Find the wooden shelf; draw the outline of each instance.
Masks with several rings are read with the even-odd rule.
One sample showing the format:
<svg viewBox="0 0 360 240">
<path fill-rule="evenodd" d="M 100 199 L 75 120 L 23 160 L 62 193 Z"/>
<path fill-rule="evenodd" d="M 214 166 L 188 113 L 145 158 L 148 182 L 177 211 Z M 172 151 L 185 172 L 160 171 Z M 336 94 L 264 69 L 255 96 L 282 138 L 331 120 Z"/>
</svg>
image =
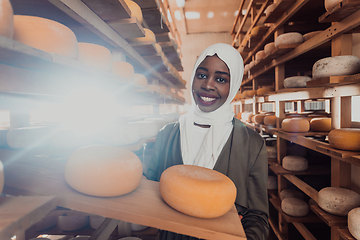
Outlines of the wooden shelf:
<svg viewBox="0 0 360 240">
<path fill-rule="evenodd" d="M 340 237 L 345 240 L 356 240 L 351 234 L 347 228 L 342 228 L 338 230 Z"/>
<path fill-rule="evenodd" d="M 290 8 L 290 6 L 294 4 L 295 0 L 282 0 L 275 3 L 274 4 L 276 5 L 273 11 L 265 17 L 264 22 L 265 23 L 275 23 L 284 13 L 286 11 Z"/>
<path fill-rule="evenodd" d="M 276 163 L 272 163 L 269 167 L 276 175 L 284 175 L 288 174 L 295 175 L 330 175 L 331 171 L 331 169 L 327 166 L 309 166 L 309 168 L 305 171 L 290 171 L 286 170 L 280 165 Z"/>
<path fill-rule="evenodd" d="M 346 217 L 342 217 L 331 214 L 324 211 L 317 205 L 318 204 L 310 200 L 310 209 L 325 222 L 328 226 L 332 227 L 333 226 L 346 226 L 347 224 L 347 219 Z"/>
<path fill-rule="evenodd" d="M 354 12 L 360 9 L 360 2 L 356 0 L 344 0 L 340 2 L 329 11 L 325 13 L 321 16 L 319 17 L 319 21 L 320 23 L 327 22 L 336 22 L 340 21 Z"/>
</svg>

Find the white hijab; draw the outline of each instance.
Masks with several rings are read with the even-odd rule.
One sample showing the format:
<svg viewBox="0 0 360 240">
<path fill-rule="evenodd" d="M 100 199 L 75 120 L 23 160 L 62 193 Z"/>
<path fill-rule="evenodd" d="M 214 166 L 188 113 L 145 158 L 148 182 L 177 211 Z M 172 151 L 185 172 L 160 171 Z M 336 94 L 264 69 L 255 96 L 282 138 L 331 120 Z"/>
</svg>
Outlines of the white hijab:
<svg viewBox="0 0 360 240">
<path fill-rule="evenodd" d="M 230 45 L 222 43 L 217 43 L 205 49 L 198 58 L 194 67 L 191 78 L 191 87 L 192 105 L 187 114 L 181 116 L 179 120 L 180 124 L 180 132 L 183 163 L 190 165 L 196 165 L 212 169 L 214 166 L 221 151 L 229 137 L 233 127 L 232 122 L 234 115 L 234 113 L 231 108 L 231 102 L 240 88 L 244 71 L 243 60 L 240 54 L 235 48 Z M 213 112 L 204 112 L 199 109 L 194 100 L 192 89 L 193 82 L 196 71 L 201 62 L 208 56 L 216 55 L 226 64 L 230 72 L 230 89 L 228 97 L 224 104 Z M 194 143 L 194 129 L 199 127 L 194 125 L 194 122 L 200 124 L 211 125 L 206 134 L 204 140 L 199 149 L 194 148 L 199 145 Z"/>
</svg>

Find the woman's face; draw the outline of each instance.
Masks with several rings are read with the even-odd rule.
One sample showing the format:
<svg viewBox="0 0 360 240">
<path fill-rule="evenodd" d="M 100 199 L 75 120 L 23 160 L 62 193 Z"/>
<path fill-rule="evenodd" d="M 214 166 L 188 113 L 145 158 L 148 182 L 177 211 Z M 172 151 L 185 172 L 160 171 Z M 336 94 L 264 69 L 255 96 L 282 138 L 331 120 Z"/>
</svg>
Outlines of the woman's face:
<svg viewBox="0 0 360 240">
<path fill-rule="evenodd" d="M 229 94 L 230 88 L 230 74 L 229 70 L 227 66 L 221 59 L 215 55 L 213 56 L 207 56 L 201 63 L 198 67 L 195 74 L 192 87 L 193 91 L 193 95 L 195 102 L 198 106 L 201 111 L 205 112 L 209 112 L 213 111 L 217 109 L 224 104 Z"/>
</svg>

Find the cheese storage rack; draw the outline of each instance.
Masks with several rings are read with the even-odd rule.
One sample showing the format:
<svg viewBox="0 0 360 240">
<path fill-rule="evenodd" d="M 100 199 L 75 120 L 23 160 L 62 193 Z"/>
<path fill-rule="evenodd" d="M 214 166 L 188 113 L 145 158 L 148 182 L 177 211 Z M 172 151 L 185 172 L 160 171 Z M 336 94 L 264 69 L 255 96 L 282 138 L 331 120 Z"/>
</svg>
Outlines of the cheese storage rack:
<svg viewBox="0 0 360 240">
<path fill-rule="evenodd" d="M 246 64 L 253 60 L 256 53 L 266 44 L 281 34 L 287 32 L 299 32 L 303 34 L 313 31 L 320 30 L 319 34 L 303 43 L 276 49 L 254 65 L 244 77 L 240 90 L 255 90 L 262 86 L 272 86 L 275 90 L 263 96 L 257 96 L 240 99 L 233 102 L 235 113 L 249 111 L 255 114 L 260 113 L 262 104 L 272 104 L 277 118 L 276 126 L 272 128 L 268 126 L 251 123 L 245 123 L 250 127 L 261 133 L 276 136 L 277 159 L 269 159 L 269 172 L 277 177 L 277 191 L 269 190 L 269 203 L 272 210 L 270 214 L 270 226 L 278 239 L 296 239 L 296 237 L 307 239 L 354 239 L 347 230 L 347 219 L 327 213 L 317 205 L 318 197 L 318 190 L 304 180 L 304 176 L 310 175 L 329 176 L 331 180 L 331 186 L 351 188 L 351 165 L 360 166 L 359 158 L 360 152 L 343 151 L 331 148 L 325 140 L 327 133 L 288 133 L 281 130 L 281 122 L 285 118 L 286 102 L 297 106 L 297 113 L 305 112 L 305 102 L 320 100 L 329 102 L 328 110 L 331 112 L 332 128 L 354 127 L 355 123 L 351 123 L 351 97 L 360 95 L 359 75 L 324 78 L 319 80 L 313 80 L 308 83 L 306 88 L 298 88 L 284 89 L 283 82 L 286 77 L 300 75 L 311 75 L 312 65 L 318 60 L 325 57 L 352 54 L 352 33 L 357 33 L 360 20 L 359 1 L 343 1 L 328 12 L 324 9 L 324 1 L 296 1 L 288 0 L 275 2 L 276 8 L 266 16 L 263 11 L 273 2 L 253 0 L 246 7 L 243 0 L 239 10 L 246 9 L 246 14 L 237 18 L 232 30 L 233 38 L 233 46 L 237 48 L 242 55 Z M 283 158 L 286 154 L 288 144 L 294 144 L 320 155 L 324 158 L 323 164 L 331 168 L 310 168 L 306 171 L 296 173 L 284 170 L 281 165 Z M 304 218 L 291 217 L 282 212 L 280 205 L 279 194 L 282 189 L 287 188 L 288 185 L 295 186 L 303 192 L 310 200 L 310 213 Z M 260 26 L 261 35 L 252 36 L 251 31 L 255 26 Z M 311 224 L 321 224 L 320 234 L 311 229 Z M 244 31 L 245 21 L 250 21 L 250 27 Z"/>
</svg>

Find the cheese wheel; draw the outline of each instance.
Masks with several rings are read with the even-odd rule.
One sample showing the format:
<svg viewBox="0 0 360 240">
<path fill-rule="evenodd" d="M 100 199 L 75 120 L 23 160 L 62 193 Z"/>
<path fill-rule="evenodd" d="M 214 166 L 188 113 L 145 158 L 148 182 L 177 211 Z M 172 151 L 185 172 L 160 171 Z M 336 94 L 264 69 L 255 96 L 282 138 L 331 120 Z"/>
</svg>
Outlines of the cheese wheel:
<svg viewBox="0 0 360 240">
<path fill-rule="evenodd" d="M 264 124 L 268 126 L 275 126 L 276 124 L 277 117 L 274 115 L 266 115 L 264 118 Z"/>
<path fill-rule="evenodd" d="M 311 78 L 307 76 L 292 76 L 294 77 L 289 77 L 285 79 L 284 80 L 284 88 L 301 88 L 306 87 L 306 83 L 311 80 Z"/>
<path fill-rule="evenodd" d="M 91 228 L 96 229 L 104 222 L 106 218 L 102 216 L 94 215 L 90 215 L 89 218 L 89 223 L 91 227 Z"/>
<path fill-rule="evenodd" d="M 269 159 L 276 159 L 277 157 L 277 151 L 276 147 L 271 146 L 267 146 L 266 148 L 267 150 L 267 155 Z"/>
<path fill-rule="evenodd" d="M 159 184 L 161 196 L 166 203 L 175 209 L 185 214 L 196 217 L 203 218 L 214 218 L 219 217 L 227 213 L 233 207 L 237 194 L 237 190 L 235 185 L 230 178 L 220 172 L 210 169 L 193 165 L 176 165 L 166 169 L 161 175 Z"/>
<path fill-rule="evenodd" d="M 343 216 L 347 216 L 348 212 L 354 208 L 360 207 L 360 195 L 353 191 L 345 188 L 335 187 L 327 187 L 322 189 L 318 193 L 318 203 L 319 207 L 325 211 L 335 215 Z"/>
<path fill-rule="evenodd" d="M 273 51 L 276 49 L 275 42 L 271 42 L 267 44 L 264 46 L 264 51 L 266 55 L 268 55 Z"/>
<path fill-rule="evenodd" d="M 65 167 L 65 180 L 71 187 L 80 192 L 89 195 L 103 197 L 108 197 L 124 195 L 136 189 L 141 180 L 143 171 L 141 161 L 133 152 L 119 147 L 99 145 L 93 145 L 80 148 L 72 153 L 66 162 Z"/>
<path fill-rule="evenodd" d="M 55 21 L 39 17 L 32 16 L 18 15 L 14 15 L 14 32 L 13 39 L 24 44 L 41 50 L 50 53 L 54 53 L 62 55 L 70 58 L 77 59 L 78 57 L 78 44 L 77 39 L 74 33 L 69 28 L 62 24 Z"/>
<path fill-rule="evenodd" d="M 243 92 L 245 93 L 247 97 L 252 97 L 256 95 L 257 90 L 247 90 Z"/>
<path fill-rule="evenodd" d="M 325 117 L 315 117 L 317 118 L 312 118 L 310 121 L 310 127 L 311 131 L 320 132 L 327 132 L 331 131 L 332 128 L 331 123 L 331 118 Z"/>
<path fill-rule="evenodd" d="M 131 12 L 131 16 L 136 18 L 141 25 L 143 21 L 143 16 L 142 11 L 139 5 L 135 2 L 131 0 L 125 0 L 126 5 L 128 6 Z"/>
<path fill-rule="evenodd" d="M 282 165 L 284 169 L 291 171 L 304 171 L 308 169 L 308 161 L 304 157 L 298 156 L 285 156 L 282 161 Z"/>
<path fill-rule="evenodd" d="M 47 140 L 50 135 L 50 133 L 51 129 L 49 127 L 37 126 L 30 126 L 32 127 L 15 128 L 9 131 L 6 136 L 6 140 L 9 147 L 16 149 L 30 148 L 34 148 L 42 146 L 47 144 Z"/>
<path fill-rule="evenodd" d="M 160 44 L 156 43 L 154 45 L 157 52 L 158 53 L 162 53 L 162 48 Z"/>
<path fill-rule="evenodd" d="M 145 36 L 143 37 L 132 38 L 131 41 L 136 42 L 140 42 L 149 41 L 153 43 L 156 43 L 156 37 L 155 35 L 150 29 L 144 28 Z"/>
<path fill-rule="evenodd" d="M 310 32 L 303 35 L 304 42 L 305 41 L 306 41 L 317 35 L 322 32 L 324 31 L 312 31 L 314 32 Z"/>
<path fill-rule="evenodd" d="M 112 67 L 113 69 L 112 56 L 110 50 L 103 46 L 96 44 L 81 42 L 78 43 L 79 47 L 79 56 L 78 60 L 92 67 L 106 71 L 111 71 Z"/>
<path fill-rule="evenodd" d="M 262 124 L 264 123 L 264 119 L 266 115 L 264 114 L 258 114 L 254 115 L 254 120 L 253 122 L 258 124 Z"/>
<path fill-rule="evenodd" d="M 355 74 L 360 72 L 360 60 L 358 57 L 350 55 L 345 55 L 341 56 L 337 56 L 324 58 L 317 61 L 315 63 L 313 66 L 312 73 L 314 79 L 327 77 L 334 76 L 350 75 Z"/>
<path fill-rule="evenodd" d="M 348 214 L 347 222 L 349 231 L 354 238 L 356 239 L 360 239 L 360 207 L 359 207 L 351 210 Z"/>
<path fill-rule="evenodd" d="M 130 81 L 134 80 L 134 76 L 135 72 L 134 73 L 134 68 L 130 63 L 123 61 L 113 61 L 112 64 L 112 73 L 117 75 L 127 80 L 131 80 Z"/>
<path fill-rule="evenodd" d="M 276 190 L 278 187 L 277 181 L 277 177 L 275 176 L 269 175 L 268 178 L 268 182 L 267 189 L 270 190 Z"/>
<path fill-rule="evenodd" d="M 288 132 L 297 133 L 308 132 L 310 129 L 310 124 L 307 118 L 299 118 L 295 117 L 293 118 L 287 118 L 283 120 L 281 126 L 282 130 Z"/>
<path fill-rule="evenodd" d="M 89 225 L 89 216 L 83 215 L 67 215 L 65 216 L 59 216 L 58 218 L 58 222 L 57 224 L 58 228 L 64 231 L 73 231 L 81 229 Z"/>
<path fill-rule="evenodd" d="M 341 2 L 343 1 L 341 0 L 324 0 L 324 4 L 326 11 L 329 11 L 334 7 Z"/>
<path fill-rule="evenodd" d="M 281 201 L 285 199 L 286 198 L 295 198 L 299 199 L 304 200 L 304 194 L 303 192 L 296 189 L 283 189 L 280 193 L 279 197 Z"/>
<path fill-rule="evenodd" d="M 250 124 L 251 120 L 251 119 L 253 115 L 253 113 L 249 112 L 243 112 L 241 116 L 242 117 L 242 121 L 247 122 L 249 122 Z"/>
<path fill-rule="evenodd" d="M 276 9 L 277 5 L 278 4 L 270 4 L 265 10 L 264 12 L 266 16 L 268 16 Z"/>
<path fill-rule="evenodd" d="M 262 96 L 270 92 L 273 92 L 274 90 L 275 89 L 271 86 L 264 86 L 262 87 L 257 89 L 256 95 L 258 96 Z"/>
<path fill-rule="evenodd" d="M 13 11 L 12 6 L 9 0 L 0 0 L 0 23 L 1 21 L 0 28 L 0 35 L 9 38 L 13 38 L 14 28 Z"/>
<path fill-rule="evenodd" d="M 244 74 L 247 73 L 250 69 L 250 64 L 246 64 L 244 67 Z"/>
<path fill-rule="evenodd" d="M 309 205 L 303 200 L 296 198 L 285 198 L 281 203 L 281 208 L 283 212 L 291 216 L 296 217 L 303 217 L 307 215 L 309 211 Z"/>
<path fill-rule="evenodd" d="M 255 55 L 255 60 L 260 60 L 264 59 L 266 55 L 264 50 L 262 50 L 258 51 Z"/>
<path fill-rule="evenodd" d="M 0 160 L 0 193 L 1 195 L 4 185 L 4 179 L 5 181 L 4 176 L 4 168 L 2 163 Z"/>
<path fill-rule="evenodd" d="M 134 82 L 142 85 L 146 87 L 148 84 L 147 78 L 142 74 L 136 73 L 134 75 Z"/>
<path fill-rule="evenodd" d="M 277 47 L 282 45 L 297 44 L 301 43 L 303 42 L 303 38 L 302 34 L 301 34 L 297 32 L 288 32 L 290 33 L 285 33 L 278 36 L 275 40 L 275 46 Z"/>
<path fill-rule="evenodd" d="M 334 129 L 329 132 L 328 137 L 329 142 L 332 147 L 343 150 L 356 151 L 360 151 L 360 129 L 352 128 L 343 128 L 341 129 Z"/>
<path fill-rule="evenodd" d="M 262 26 L 257 26 L 253 28 L 252 27 L 250 34 L 252 36 L 256 36 L 259 32 Z"/>
</svg>

